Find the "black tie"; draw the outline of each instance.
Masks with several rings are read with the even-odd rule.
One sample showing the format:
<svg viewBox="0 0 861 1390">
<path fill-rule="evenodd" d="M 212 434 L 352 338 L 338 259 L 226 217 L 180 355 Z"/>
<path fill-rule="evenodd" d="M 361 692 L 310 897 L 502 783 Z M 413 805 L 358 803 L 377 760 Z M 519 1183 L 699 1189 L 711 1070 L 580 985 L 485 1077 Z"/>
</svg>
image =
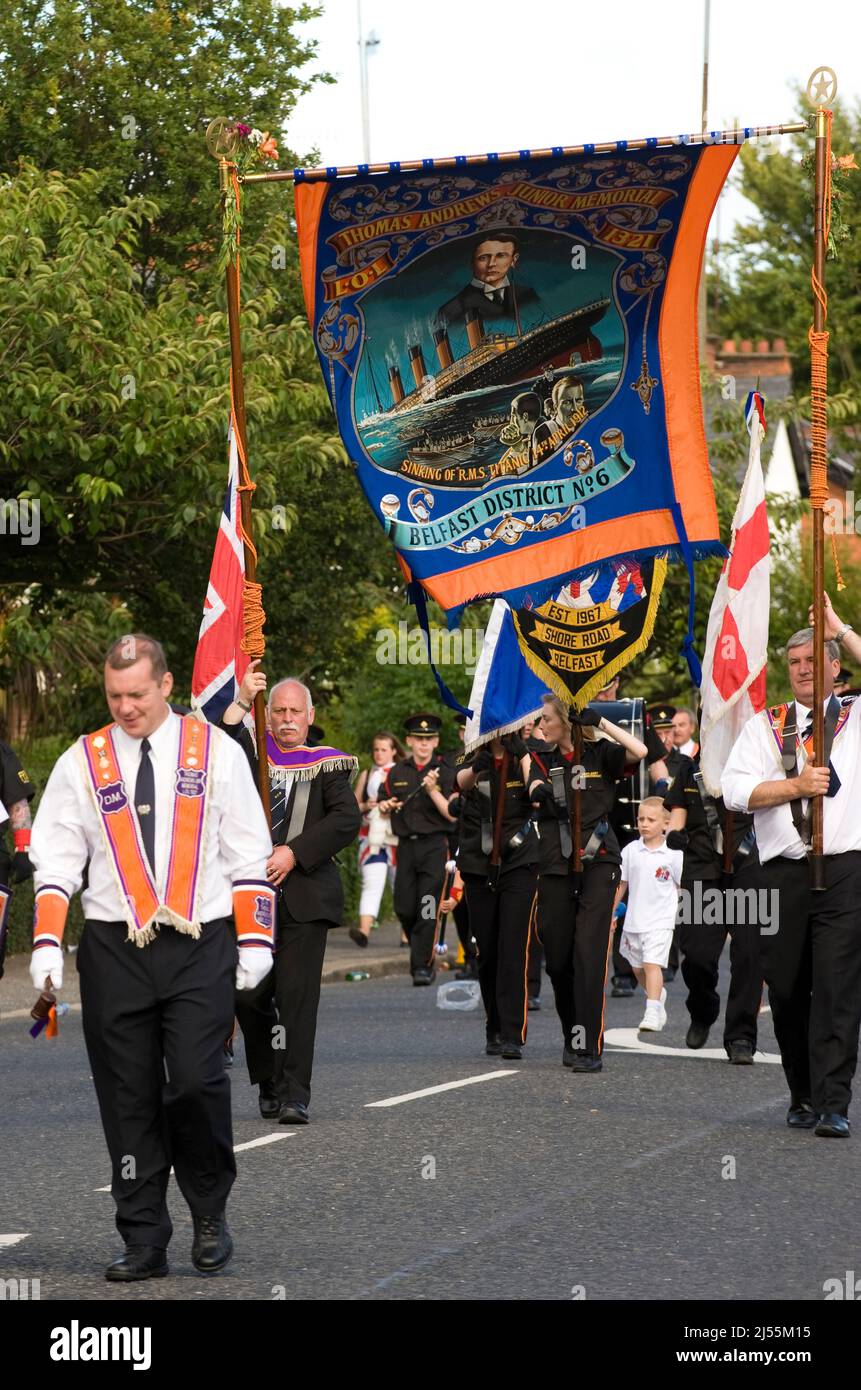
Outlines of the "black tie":
<svg viewBox="0 0 861 1390">
<path fill-rule="evenodd" d="M 835 796 L 840 789 L 841 783 L 837 773 L 830 758 L 828 764 L 830 775 L 829 786 L 825 796 L 829 798 Z M 812 734 L 813 728 L 813 716 L 811 714 L 803 731 L 801 736 L 803 741 L 807 739 Z"/>
<path fill-rule="evenodd" d="M 135 806 L 137 813 L 144 847 L 154 878 L 155 874 L 155 794 L 154 771 L 150 756 L 150 742 L 145 738 L 141 744 L 139 767 L 135 787 Z"/>
</svg>

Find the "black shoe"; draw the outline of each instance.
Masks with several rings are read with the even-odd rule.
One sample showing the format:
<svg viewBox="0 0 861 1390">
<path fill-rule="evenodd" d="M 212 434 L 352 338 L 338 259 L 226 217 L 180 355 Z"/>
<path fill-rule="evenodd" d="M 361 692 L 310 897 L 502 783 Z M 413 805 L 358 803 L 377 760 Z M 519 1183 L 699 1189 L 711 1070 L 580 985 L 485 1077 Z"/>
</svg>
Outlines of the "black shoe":
<svg viewBox="0 0 861 1390">
<path fill-rule="evenodd" d="M 539 996 L 529 996 L 527 1002 L 527 1012 L 540 1011 L 541 1007 L 541 1001 Z"/>
<path fill-rule="evenodd" d="M 351 940 L 364 949 L 368 947 L 369 941 L 368 936 L 356 927 L 351 926 L 348 933 Z"/>
<path fill-rule="evenodd" d="M 747 1039 L 737 1039 L 729 1041 L 726 1048 L 729 1062 L 735 1065 L 752 1065 L 754 1061 L 754 1045 Z"/>
<path fill-rule="evenodd" d="M 147 1246 L 127 1246 L 123 1256 L 109 1265 L 105 1271 L 105 1279 L 114 1282 L 129 1282 L 167 1276 L 169 1271 L 165 1250 Z"/>
<path fill-rule="evenodd" d="M 233 1254 L 233 1243 L 226 1222 L 225 1213 L 206 1216 L 193 1216 L 194 1234 L 191 1255 L 192 1262 L 197 1270 L 202 1273 L 216 1273 L 225 1267 Z"/>
<path fill-rule="evenodd" d="M 223 1064 L 225 1069 L 229 1069 L 233 1067 L 234 1063 L 234 1048 L 232 1038 L 223 1045 Z"/>
<path fill-rule="evenodd" d="M 458 968 L 454 973 L 455 980 L 478 980 L 478 971 L 477 962 L 470 960 L 464 965 Z"/>
<path fill-rule="evenodd" d="M 601 1071 L 603 1066 L 602 1058 L 592 1053 L 584 1052 L 576 1052 L 571 1067 L 572 1071 L 579 1073 L 592 1073 Z"/>
<path fill-rule="evenodd" d="M 577 1053 L 567 1043 L 563 1045 L 562 1062 L 563 1066 L 569 1068 L 573 1068 Z"/>
<path fill-rule="evenodd" d="M 278 1119 L 281 1103 L 273 1079 L 268 1079 L 261 1082 L 258 1089 L 258 1101 L 261 1117 L 265 1119 Z"/>
<path fill-rule="evenodd" d="M 485 1051 L 487 1056 L 498 1056 L 502 1055 L 502 1041 L 500 1035 L 495 1035 L 487 1039 Z"/>
<path fill-rule="evenodd" d="M 809 1101 L 798 1101 L 793 1099 L 786 1116 L 786 1123 L 790 1128 L 811 1129 L 817 1124 L 817 1116 Z"/>
<path fill-rule="evenodd" d="M 634 996 L 636 988 L 635 982 L 622 978 L 613 981 L 611 992 L 611 997 L 616 998 L 629 998 Z"/>
<path fill-rule="evenodd" d="M 281 1104 L 278 1116 L 279 1124 L 309 1124 L 308 1104 L 298 1101 L 286 1101 Z"/>
<path fill-rule="evenodd" d="M 850 1137 L 850 1123 L 848 1118 L 838 1113 L 823 1113 L 819 1118 L 814 1131 L 816 1135 L 823 1137 Z"/>
<path fill-rule="evenodd" d="M 663 980 L 665 984 L 668 983 L 673 982 L 676 976 L 676 968 L 672 967 L 662 967 Z"/>
<path fill-rule="evenodd" d="M 521 1043 L 512 1041 L 502 1042 L 501 1053 L 502 1058 L 508 1060 L 521 1060 L 523 1055 Z"/>
<path fill-rule="evenodd" d="M 710 1026 L 692 1020 L 687 1031 L 686 1038 L 686 1046 L 690 1049 L 699 1049 L 704 1046 L 708 1038 L 710 1030 Z"/>
<path fill-rule="evenodd" d="M 413 974 L 413 986 L 430 986 L 433 982 L 436 973 L 434 969 L 423 968 L 416 970 Z"/>
</svg>

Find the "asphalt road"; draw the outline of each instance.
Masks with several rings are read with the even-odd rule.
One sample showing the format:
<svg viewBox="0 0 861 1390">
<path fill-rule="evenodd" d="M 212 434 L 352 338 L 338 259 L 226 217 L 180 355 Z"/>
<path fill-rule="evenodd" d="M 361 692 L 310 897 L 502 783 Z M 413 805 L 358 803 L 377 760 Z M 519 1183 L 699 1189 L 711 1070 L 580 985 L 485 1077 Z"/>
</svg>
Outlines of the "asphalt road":
<svg viewBox="0 0 861 1390">
<path fill-rule="evenodd" d="M 529 1041 L 522 1064 L 485 1058 L 480 1012 L 444 1012 L 436 1007 L 436 989 L 415 990 L 405 976 L 327 985 L 323 990 L 310 1126 L 297 1130 L 261 1121 L 239 1043 L 232 1081 L 236 1144 L 273 1140 L 238 1152 L 239 1175 L 228 1210 L 237 1253 L 225 1275 L 203 1280 L 190 1264 L 191 1223 L 179 1192 L 172 1183 L 171 1278 L 127 1287 L 106 1284 L 102 1267 L 120 1252 L 107 1185 L 110 1175 L 77 1012 L 66 1017 L 58 1041 L 30 1040 L 24 1018 L 0 1018 L 2 1170 L 0 1198 L 0 1277 L 39 1279 L 42 1300 L 427 1299 L 822 1300 L 824 1281 L 859 1267 L 854 1211 L 860 1175 L 858 1140 L 828 1141 L 785 1128 L 786 1093 L 781 1067 L 760 1058 L 752 1068 L 732 1067 L 721 1057 L 686 1052 L 683 982 L 669 986 L 669 1026 L 648 1051 L 636 1050 L 641 1001 L 607 1000 L 608 1049 L 601 1075 L 573 1076 L 561 1066 L 561 1041 L 548 984 L 541 1013 L 530 1015 Z M 372 1103 L 484 1075 L 491 1078 L 382 1107 Z M 765 1014 L 759 1043 L 766 1053 L 776 1054 L 770 1016 Z"/>
</svg>

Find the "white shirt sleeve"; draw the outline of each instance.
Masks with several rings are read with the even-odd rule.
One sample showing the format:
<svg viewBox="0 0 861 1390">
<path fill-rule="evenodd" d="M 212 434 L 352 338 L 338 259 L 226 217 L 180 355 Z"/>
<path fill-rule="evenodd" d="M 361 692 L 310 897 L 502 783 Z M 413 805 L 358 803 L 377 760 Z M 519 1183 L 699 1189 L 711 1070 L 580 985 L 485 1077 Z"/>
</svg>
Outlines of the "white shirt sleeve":
<svg viewBox="0 0 861 1390">
<path fill-rule="evenodd" d="M 671 872 L 676 886 L 680 886 L 682 877 L 684 857 L 683 852 L 678 850 L 670 850 L 671 864 Z"/>
<path fill-rule="evenodd" d="M 33 825 L 29 854 L 34 867 L 34 886 L 36 890 L 49 884 L 62 888 L 70 897 L 81 888 L 84 870 L 90 855 L 90 848 L 83 826 L 79 800 L 81 793 L 81 777 L 77 762 L 77 748 L 73 745 L 60 756 L 49 777 Z"/>
<path fill-rule="evenodd" d="M 219 730 L 218 734 L 217 759 L 218 807 L 220 818 L 218 830 L 220 851 L 227 874 L 231 881 L 266 880 L 266 863 L 272 852 L 272 841 L 262 804 L 244 752 L 239 744 Z"/>
<path fill-rule="evenodd" d="M 755 788 L 764 782 L 778 780 L 780 774 L 773 761 L 769 761 L 764 737 L 771 737 L 764 723 L 765 715 L 761 713 L 748 720 L 730 752 L 722 774 L 721 785 L 724 802 L 728 810 L 748 812 L 750 798 Z"/>
</svg>

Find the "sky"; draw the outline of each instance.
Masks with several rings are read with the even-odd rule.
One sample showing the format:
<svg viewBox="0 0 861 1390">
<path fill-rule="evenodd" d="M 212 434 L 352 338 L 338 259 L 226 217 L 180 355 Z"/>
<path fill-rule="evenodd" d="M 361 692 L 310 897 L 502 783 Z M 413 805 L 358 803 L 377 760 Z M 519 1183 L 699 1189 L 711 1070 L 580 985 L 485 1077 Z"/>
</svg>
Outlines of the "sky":
<svg viewBox="0 0 861 1390">
<path fill-rule="evenodd" d="M 572 0 L 446 0 L 361 0 L 363 30 L 380 40 L 368 55 L 371 160 L 409 159 L 694 132 L 700 128 L 705 0 L 616 0 L 598 5 Z M 801 0 L 711 0 L 708 123 L 710 130 L 797 120 L 795 85 L 805 86 L 813 69 L 828 65 L 837 72 L 839 104 L 857 105 L 861 96 L 861 5 L 855 0 L 832 0 L 829 5 Z M 286 131 L 291 147 L 303 157 L 316 147 L 322 164 L 357 164 L 362 158 L 357 0 L 323 0 L 324 14 L 302 31 L 319 42 L 316 67 L 337 77 L 337 86 L 321 86 L 301 98 Z M 713 220 L 710 236 L 726 240 L 735 221 L 753 211 L 730 183 Z"/>
</svg>

